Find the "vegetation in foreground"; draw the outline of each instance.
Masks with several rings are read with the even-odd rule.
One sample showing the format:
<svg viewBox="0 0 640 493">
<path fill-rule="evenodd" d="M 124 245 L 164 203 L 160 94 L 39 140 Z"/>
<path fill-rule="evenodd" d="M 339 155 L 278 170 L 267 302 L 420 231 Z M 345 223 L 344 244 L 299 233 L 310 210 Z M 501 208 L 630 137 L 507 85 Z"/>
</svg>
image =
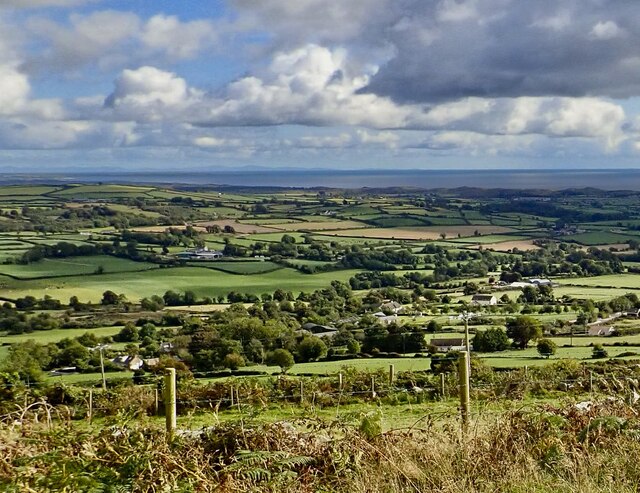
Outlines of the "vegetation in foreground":
<svg viewBox="0 0 640 493">
<path fill-rule="evenodd" d="M 302 491 L 370 492 L 430 491 L 445 492 L 628 492 L 637 491 L 640 475 L 637 456 L 640 451 L 638 409 L 619 401 L 605 400 L 588 405 L 541 406 L 529 412 L 514 411 L 478 420 L 465 436 L 454 424 L 443 426 L 432 420 L 425 420 L 411 428 L 382 432 L 376 413 L 362 415 L 356 427 L 335 421 L 304 420 L 266 424 L 247 422 L 226 423 L 179 436 L 168 445 L 163 430 L 155 425 L 121 416 L 109 421 L 97 431 L 64 424 L 50 426 L 25 420 L 20 424 L 3 424 L 0 430 L 0 479 L 2 491 L 13 492 L 75 491 L 181 492 Z"/>
</svg>

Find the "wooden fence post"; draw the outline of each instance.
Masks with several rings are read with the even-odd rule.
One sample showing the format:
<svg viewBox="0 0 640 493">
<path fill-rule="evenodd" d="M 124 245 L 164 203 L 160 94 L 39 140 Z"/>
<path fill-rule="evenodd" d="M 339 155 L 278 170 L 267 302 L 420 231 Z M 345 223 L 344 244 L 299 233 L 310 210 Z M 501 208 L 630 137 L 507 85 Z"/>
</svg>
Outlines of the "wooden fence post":
<svg viewBox="0 0 640 493">
<path fill-rule="evenodd" d="M 92 422 L 93 408 L 93 389 L 89 389 L 89 393 L 88 412 L 88 420 L 90 424 Z"/>
<path fill-rule="evenodd" d="M 159 394 L 157 386 L 154 390 L 154 407 L 155 415 L 157 416 L 159 413 Z"/>
<path fill-rule="evenodd" d="M 176 387 L 176 372 L 175 368 L 165 368 L 164 391 L 165 408 L 166 422 L 167 439 L 170 443 L 174 437 L 177 424 L 177 410 Z"/>
<path fill-rule="evenodd" d="M 395 377 L 395 368 L 393 364 L 390 364 L 389 367 L 389 384 L 392 385 L 394 381 Z"/>
<path fill-rule="evenodd" d="M 338 375 L 339 392 L 340 391 L 342 391 L 343 387 L 343 374 L 340 372 Z"/>
<path fill-rule="evenodd" d="M 446 399 L 445 379 L 445 375 L 446 374 L 442 373 L 440 375 L 440 389 L 441 397 L 442 399 Z"/>
<path fill-rule="evenodd" d="M 371 394 L 372 398 L 374 398 L 376 397 L 375 384 L 375 376 L 372 376 L 371 379 Z"/>
<path fill-rule="evenodd" d="M 300 381 L 300 404 L 303 404 L 304 400 L 304 383 L 302 379 Z"/>
<path fill-rule="evenodd" d="M 460 354 L 458 362 L 460 395 L 461 411 L 463 430 L 466 434 L 470 419 L 470 397 L 469 374 L 469 368 L 467 360 L 469 356 L 469 352 L 465 351 Z"/>
</svg>

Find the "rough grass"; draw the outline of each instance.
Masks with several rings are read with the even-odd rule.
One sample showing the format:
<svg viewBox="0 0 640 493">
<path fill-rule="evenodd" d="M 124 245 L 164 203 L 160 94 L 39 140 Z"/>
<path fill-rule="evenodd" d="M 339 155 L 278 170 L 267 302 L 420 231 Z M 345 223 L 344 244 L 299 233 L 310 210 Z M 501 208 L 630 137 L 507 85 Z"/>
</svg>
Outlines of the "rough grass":
<svg viewBox="0 0 640 493">
<path fill-rule="evenodd" d="M 143 493 L 160 491 L 245 492 L 305 492 L 320 491 L 369 493 L 420 492 L 458 493 L 463 492 L 561 493 L 636 492 L 640 477 L 637 410 L 622 403 L 604 401 L 582 412 L 568 403 L 562 406 L 539 406 L 531 410 L 476 414 L 466 434 L 461 434 L 459 425 L 450 418 L 426 413 L 411 426 L 382 432 L 380 412 L 361 413 L 348 421 L 309 419 L 261 424 L 244 417 L 240 422 L 215 424 L 204 431 L 180 435 L 169 444 L 160 425 L 123 416 L 93 427 L 64 424 L 48 426 L 32 422 L 34 413 L 24 414 L 20 427 L 8 422 L 0 427 L 0 479 L 5 491 L 127 491 Z"/>
</svg>

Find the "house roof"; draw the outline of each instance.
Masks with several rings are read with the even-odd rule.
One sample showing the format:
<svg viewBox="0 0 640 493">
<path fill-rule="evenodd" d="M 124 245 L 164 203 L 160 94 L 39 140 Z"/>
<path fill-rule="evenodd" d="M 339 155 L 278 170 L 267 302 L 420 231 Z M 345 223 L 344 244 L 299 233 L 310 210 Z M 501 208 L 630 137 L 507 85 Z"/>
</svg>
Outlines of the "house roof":
<svg viewBox="0 0 640 493">
<path fill-rule="evenodd" d="M 475 294 L 474 296 L 473 294 L 472 300 L 484 300 L 488 301 L 493 299 L 496 296 L 489 294 Z"/>
<path fill-rule="evenodd" d="M 444 347 L 457 346 L 465 346 L 465 342 L 464 338 L 434 338 L 430 340 L 430 344 L 434 346 Z"/>
</svg>

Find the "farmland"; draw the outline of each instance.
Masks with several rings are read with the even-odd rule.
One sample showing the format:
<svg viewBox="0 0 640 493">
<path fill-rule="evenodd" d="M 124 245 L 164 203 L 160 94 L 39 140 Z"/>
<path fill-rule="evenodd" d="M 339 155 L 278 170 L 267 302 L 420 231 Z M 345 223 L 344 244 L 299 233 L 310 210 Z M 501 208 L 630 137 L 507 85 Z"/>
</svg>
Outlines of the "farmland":
<svg viewBox="0 0 640 493">
<path fill-rule="evenodd" d="M 403 345 L 377 350 L 406 353 L 406 357 L 346 358 L 336 361 L 295 361 L 291 374 L 335 373 L 345 364 L 361 370 L 386 368 L 392 360 L 400 371 L 430 371 L 433 359 L 426 352 L 430 335 L 412 349 L 405 348 L 409 336 L 433 321 L 445 327 L 448 338 L 461 334 L 462 324 L 448 319 L 463 310 L 479 311 L 484 319 L 471 332 L 504 326 L 508 318 L 527 314 L 537 319 L 558 348 L 552 360 L 589 360 L 595 340 L 577 337 L 572 348 L 566 340 L 568 327 L 587 312 L 590 321 L 605 317 L 619 305 L 633 304 L 640 285 L 637 226 L 640 222 L 640 212 L 632 196 L 622 194 L 609 197 L 592 190 L 557 197 L 562 207 L 518 195 L 448 191 L 433 193 L 379 193 L 305 190 L 239 191 L 215 188 L 194 190 L 116 184 L 4 187 L 0 190 L 3 203 L 0 227 L 0 298 L 25 308 L 27 320 L 43 313 L 44 323 L 34 319 L 36 331 L 3 336 L 5 359 L 8 345 L 31 339 L 59 345 L 59 330 L 73 338 L 93 329 L 97 338 L 112 337 L 115 332 L 98 328 L 113 321 L 161 324 L 164 316 L 194 317 L 200 320 L 225 314 L 233 303 L 243 303 L 249 319 L 276 320 L 292 334 L 309 320 L 322 326 L 337 326 L 368 351 L 370 328 L 361 325 L 388 300 L 399 302 L 404 310 L 394 318 L 390 330 L 380 328 L 391 341 L 394 329 L 402 335 Z M 492 368 L 546 365 L 533 344 L 524 350 L 512 349 L 478 356 Z M 634 351 L 636 325 L 616 320 L 615 325 L 628 332 L 606 343 L 611 358 Z M 554 288 L 544 299 L 510 286 L 510 281 L 549 277 Z M 247 368 L 272 373 L 278 366 L 267 366 L 246 347 L 238 354 Z M 490 307 L 471 306 L 475 293 L 493 293 L 500 302 Z M 202 248 L 219 252 L 216 260 L 200 260 L 179 256 Z M 329 351 L 344 356 L 346 346 L 326 340 Z M 288 335 L 287 343 L 298 360 L 295 347 L 305 336 Z M 157 354 L 158 341 L 148 337 L 146 354 Z M 193 353 L 191 365 L 214 369 L 223 362 L 201 364 Z M 40 323 L 69 328 L 37 329 Z M 130 341 L 143 350 L 141 339 Z"/>
<path fill-rule="evenodd" d="M 471 418 L 474 428 L 493 444 L 501 437 L 490 426 L 498 420 L 515 435 L 538 425 L 517 423 L 556 411 L 558 420 L 577 419 L 572 399 L 601 401 L 603 415 L 626 419 L 637 410 L 613 405 L 611 397 L 627 399 L 638 378 L 640 354 L 640 210 L 636 196 L 593 191 L 539 192 L 529 200 L 523 192 L 458 190 L 426 192 L 393 191 L 185 189 L 127 185 L 49 185 L 0 188 L 0 390 L 8 397 L 0 402 L 6 416 L 33 420 L 23 433 L 34 433 L 48 413 L 70 433 L 83 433 L 82 443 L 98 439 L 105 423 L 128 431 L 108 438 L 110 447 L 134 428 L 146 422 L 142 441 L 159 437 L 148 450 L 160 450 L 166 442 L 159 432 L 164 368 L 176 368 L 179 379 L 177 394 L 178 425 L 188 436 L 207 426 L 246 440 L 248 430 L 261 429 L 260 444 L 246 442 L 247 455 L 271 451 L 264 470 L 278 470 L 291 456 L 284 445 L 299 430 L 348 439 L 369 451 L 388 445 L 392 454 L 408 443 L 401 428 L 425 434 L 420 441 L 459 447 L 460 363 L 467 328 L 471 345 Z M 73 449 L 55 443 L 55 452 L 66 465 L 35 481 L 55 481 L 76 465 Z M 555 492 L 559 483 L 546 466 L 533 472 Z M 222 468 L 246 467 L 239 451 Z M 225 477 L 248 481 L 240 468 Z M 361 491 L 370 491 L 373 464 Z M 400 485 L 417 465 L 394 479 Z M 312 466 L 289 466 L 304 475 Z M 448 464 L 454 459 L 443 452 L 439 459 Z M 184 483 L 204 485 L 202 476 Z M 28 460 L 14 450 L 16 463 Z M 501 482 L 515 492 L 508 477 Z M 161 456 L 167 462 L 175 448 Z M 425 479 L 424 490 L 434 487 Z"/>
</svg>

